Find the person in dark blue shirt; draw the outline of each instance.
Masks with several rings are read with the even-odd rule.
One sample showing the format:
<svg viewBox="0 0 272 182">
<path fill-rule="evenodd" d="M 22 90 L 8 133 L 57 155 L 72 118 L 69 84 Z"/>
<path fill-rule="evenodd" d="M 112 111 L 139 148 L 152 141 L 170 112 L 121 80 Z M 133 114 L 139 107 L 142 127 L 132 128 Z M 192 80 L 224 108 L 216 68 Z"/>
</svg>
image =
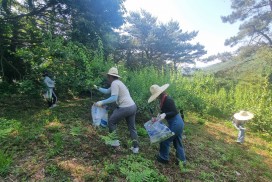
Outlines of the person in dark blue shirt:
<svg viewBox="0 0 272 182">
<path fill-rule="evenodd" d="M 170 130 L 175 133 L 174 136 L 173 136 L 169 138 L 164 141 L 160 142 L 160 146 L 159 153 L 157 156 L 157 161 L 164 164 L 169 163 L 169 156 L 170 146 L 172 142 L 176 151 L 176 164 L 179 164 L 179 162 L 182 162 L 183 166 L 185 166 L 186 162 L 185 152 L 182 143 L 182 135 L 184 127 L 184 122 L 181 116 L 176 107 L 174 100 L 169 96 L 167 94 L 165 91 L 169 86 L 169 84 L 166 84 L 162 86 L 156 85 L 152 85 L 150 88 L 151 96 L 148 100 L 148 104 L 156 99 L 158 99 L 159 100 L 161 112 L 160 117 L 160 119 L 166 119 Z"/>
</svg>

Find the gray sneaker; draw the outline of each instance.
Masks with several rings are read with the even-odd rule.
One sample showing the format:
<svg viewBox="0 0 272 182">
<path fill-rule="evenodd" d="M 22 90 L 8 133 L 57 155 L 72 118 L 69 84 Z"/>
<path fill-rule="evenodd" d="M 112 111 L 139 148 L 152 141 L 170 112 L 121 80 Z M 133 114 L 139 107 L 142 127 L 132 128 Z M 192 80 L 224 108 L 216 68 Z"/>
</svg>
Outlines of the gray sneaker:
<svg viewBox="0 0 272 182">
<path fill-rule="evenodd" d="M 58 107 L 56 106 L 58 105 L 54 104 L 50 107 L 49 108 L 51 109 L 55 107 Z"/>
</svg>

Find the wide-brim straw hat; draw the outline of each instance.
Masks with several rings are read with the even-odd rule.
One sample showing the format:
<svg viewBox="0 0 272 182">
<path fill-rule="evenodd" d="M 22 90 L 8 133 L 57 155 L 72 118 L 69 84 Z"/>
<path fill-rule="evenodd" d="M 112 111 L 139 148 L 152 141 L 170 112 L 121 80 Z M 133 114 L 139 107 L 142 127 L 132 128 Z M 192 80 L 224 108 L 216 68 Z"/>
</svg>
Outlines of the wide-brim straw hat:
<svg viewBox="0 0 272 182">
<path fill-rule="evenodd" d="M 252 119 L 254 116 L 253 114 L 247 111 L 241 111 L 239 112 L 234 114 L 234 117 L 235 119 L 243 121 Z"/>
<path fill-rule="evenodd" d="M 153 84 L 150 88 L 151 96 L 148 100 L 148 104 L 149 103 L 153 101 L 163 92 L 169 87 L 169 84 L 166 84 L 160 87 L 161 86 L 155 84 L 154 86 Z"/>
<path fill-rule="evenodd" d="M 114 76 L 120 78 L 122 77 L 120 75 L 119 77 L 118 70 L 118 69 L 114 67 L 110 68 L 107 74 L 108 75 Z"/>
</svg>

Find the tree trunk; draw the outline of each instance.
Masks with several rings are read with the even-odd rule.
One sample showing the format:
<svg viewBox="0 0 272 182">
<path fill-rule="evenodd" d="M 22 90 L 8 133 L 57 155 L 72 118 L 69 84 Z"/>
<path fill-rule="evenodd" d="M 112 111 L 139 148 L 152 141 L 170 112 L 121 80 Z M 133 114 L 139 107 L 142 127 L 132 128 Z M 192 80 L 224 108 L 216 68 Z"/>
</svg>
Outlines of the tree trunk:
<svg viewBox="0 0 272 182">
<path fill-rule="evenodd" d="M 3 51 L 1 51 L 1 57 L 0 61 L 1 65 L 2 79 L 4 78 L 4 73 L 3 60 Z"/>
<path fill-rule="evenodd" d="M 271 38 L 267 35 L 260 31 L 256 31 L 259 33 L 263 36 L 268 40 L 270 46 L 272 46 L 272 42 Z"/>
</svg>

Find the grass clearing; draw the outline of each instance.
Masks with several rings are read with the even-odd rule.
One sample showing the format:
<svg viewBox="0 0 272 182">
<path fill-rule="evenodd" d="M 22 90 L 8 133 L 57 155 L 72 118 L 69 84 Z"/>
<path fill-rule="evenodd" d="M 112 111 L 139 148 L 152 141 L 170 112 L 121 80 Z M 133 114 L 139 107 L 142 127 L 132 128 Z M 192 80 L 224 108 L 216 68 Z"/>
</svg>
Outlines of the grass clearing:
<svg viewBox="0 0 272 182">
<path fill-rule="evenodd" d="M 119 152 L 106 145 L 101 137 L 109 135 L 107 129 L 92 127 L 90 120 L 90 113 L 91 101 L 88 97 L 84 99 L 77 99 L 60 102 L 59 106 L 51 110 L 45 109 L 44 105 L 29 102 L 25 105 L 22 99 L 20 104 L 11 102 L 10 107 L 0 107 L 1 116 L 0 141 L 1 148 L 0 153 L 0 181 L 272 181 L 272 166 L 271 143 L 259 138 L 247 131 L 245 144 L 241 145 L 235 143 L 237 132 L 227 121 L 220 121 L 215 118 L 201 117 L 194 113 L 186 113 L 186 120 L 184 134 L 184 144 L 188 162 L 187 168 L 175 165 L 175 152 L 172 146 L 170 153 L 170 164 L 163 165 L 154 160 L 158 151 L 159 145 L 150 145 L 149 139 L 143 127 L 144 122 L 148 120 L 139 113 L 137 117 L 137 128 L 139 129 L 140 151 L 139 155 L 133 155 L 130 150 L 131 142 L 125 122 L 121 122 L 118 126 L 117 134 L 120 140 L 122 148 Z"/>
</svg>

